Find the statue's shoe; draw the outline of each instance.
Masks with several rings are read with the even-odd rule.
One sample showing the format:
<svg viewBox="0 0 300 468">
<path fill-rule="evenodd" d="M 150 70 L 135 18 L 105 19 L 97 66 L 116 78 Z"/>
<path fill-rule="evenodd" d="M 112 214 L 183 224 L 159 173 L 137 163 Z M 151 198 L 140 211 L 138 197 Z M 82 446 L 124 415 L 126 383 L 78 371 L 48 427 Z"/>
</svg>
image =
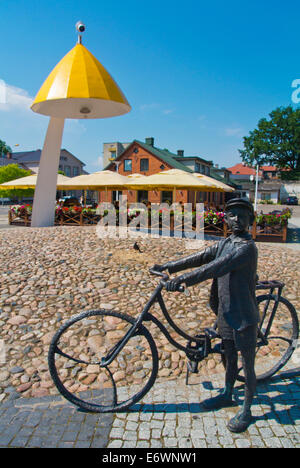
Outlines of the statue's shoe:
<svg viewBox="0 0 300 468">
<path fill-rule="evenodd" d="M 226 396 L 222 394 L 217 396 L 203 401 L 201 404 L 204 409 L 208 411 L 213 410 L 221 409 L 222 408 L 234 406 L 236 404 L 235 401 L 230 398 L 226 397 Z"/>
<path fill-rule="evenodd" d="M 251 423 L 253 418 L 252 417 L 251 411 L 245 412 L 242 411 L 238 412 L 236 416 L 230 420 L 227 427 L 231 432 L 238 433 L 246 431 L 248 427 Z"/>
</svg>

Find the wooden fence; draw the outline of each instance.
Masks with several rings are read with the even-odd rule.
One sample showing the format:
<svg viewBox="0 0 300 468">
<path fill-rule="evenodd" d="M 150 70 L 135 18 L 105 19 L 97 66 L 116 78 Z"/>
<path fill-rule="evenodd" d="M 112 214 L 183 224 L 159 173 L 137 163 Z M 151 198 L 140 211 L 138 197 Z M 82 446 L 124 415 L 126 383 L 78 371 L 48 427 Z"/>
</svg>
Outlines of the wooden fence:
<svg viewBox="0 0 300 468">
<path fill-rule="evenodd" d="M 287 238 L 287 224 L 283 225 L 258 225 L 256 219 L 250 229 L 253 239 L 257 241 L 274 242 L 286 242 Z M 86 212 L 75 212 L 67 211 L 65 212 L 58 212 L 55 216 L 55 225 L 72 225 L 74 226 L 95 225 L 100 221 L 102 215 Z M 206 235 L 209 235 L 221 237 L 228 237 L 231 233 L 226 223 L 210 224 L 205 223 L 202 229 Z M 31 215 L 26 212 L 17 214 L 10 209 L 8 215 L 10 225 L 20 225 L 31 226 Z M 178 225 L 175 225 L 173 216 L 171 214 L 169 226 L 164 226 L 160 223 L 156 226 L 151 226 L 155 229 L 157 228 L 162 229 L 170 227 L 170 231 L 182 231 L 182 224 Z M 195 227 L 192 225 L 186 228 L 191 231 L 196 229 Z"/>
</svg>

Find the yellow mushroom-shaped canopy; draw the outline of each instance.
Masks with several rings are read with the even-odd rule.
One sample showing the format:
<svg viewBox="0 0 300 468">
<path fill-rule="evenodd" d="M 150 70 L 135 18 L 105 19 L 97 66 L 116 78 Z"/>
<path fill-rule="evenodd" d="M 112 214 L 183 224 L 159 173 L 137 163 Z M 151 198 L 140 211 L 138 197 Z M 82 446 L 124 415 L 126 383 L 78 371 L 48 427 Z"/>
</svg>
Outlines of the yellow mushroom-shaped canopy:
<svg viewBox="0 0 300 468">
<path fill-rule="evenodd" d="M 64 118 L 102 118 L 115 116 L 124 114 L 130 111 L 131 107 L 119 87 L 111 76 L 97 59 L 82 44 L 78 43 L 72 50 L 68 52 L 56 66 L 45 81 L 36 96 L 31 108 L 35 112 L 53 117 Z"/>
</svg>

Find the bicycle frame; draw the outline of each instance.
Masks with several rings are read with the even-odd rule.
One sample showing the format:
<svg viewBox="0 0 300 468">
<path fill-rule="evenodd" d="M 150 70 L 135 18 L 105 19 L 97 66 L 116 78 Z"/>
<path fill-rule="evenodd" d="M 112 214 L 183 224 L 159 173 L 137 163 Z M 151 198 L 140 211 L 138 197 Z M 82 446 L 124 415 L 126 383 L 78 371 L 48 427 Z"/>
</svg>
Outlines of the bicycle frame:
<svg viewBox="0 0 300 468">
<path fill-rule="evenodd" d="M 263 311 L 262 317 L 258 329 L 258 337 L 261 338 L 262 342 L 258 343 L 258 347 L 268 344 L 268 340 L 266 339 L 264 335 L 268 336 L 275 316 L 278 306 L 284 284 L 278 281 L 262 281 L 257 283 L 256 290 L 270 290 L 269 295 L 269 300 L 267 301 Z M 271 315 L 268 322 L 267 327 L 262 334 L 261 328 L 266 316 L 269 306 L 271 299 L 275 301 Z M 273 294 L 275 289 L 278 289 L 278 294 Z"/>
<path fill-rule="evenodd" d="M 198 361 L 204 359 L 208 354 L 215 353 L 219 354 L 222 352 L 218 346 L 212 349 L 210 341 L 214 338 L 221 338 L 216 334 L 212 336 L 213 329 L 205 329 L 203 334 L 192 337 L 179 328 L 173 321 L 170 316 L 165 305 L 161 292 L 165 285 L 165 281 L 169 279 L 169 275 L 153 270 L 149 271 L 163 278 L 158 285 L 133 326 L 128 331 L 125 335 L 114 347 L 105 358 L 102 358 L 100 367 L 107 367 L 114 360 L 130 339 L 137 332 L 143 321 L 152 322 L 157 326 L 171 344 L 176 348 L 185 352 L 189 359 Z M 258 337 L 262 340 L 257 346 L 263 346 L 268 344 L 268 340 L 265 338 L 269 333 L 278 307 L 279 301 L 284 284 L 277 281 L 263 281 L 257 283 L 256 290 L 262 289 L 266 289 L 270 290 L 270 299 L 266 304 L 258 331 Z M 179 336 L 187 339 L 189 343 L 194 342 L 200 346 L 192 348 L 187 346 L 182 345 L 172 338 L 165 326 L 155 317 L 149 311 L 156 301 L 159 304 L 162 312 L 168 323 Z M 262 332 L 261 327 L 266 315 L 271 299 L 276 300 L 266 330 Z M 274 296 L 273 291 L 278 288 L 278 294 Z M 202 345 L 202 349 L 201 358 L 198 351 Z M 180 290 L 184 293 L 184 287 Z"/>
<path fill-rule="evenodd" d="M 106 367 L 112 362 L 127 343 L 131 337 L 133 337 L 141 325 L 143 321 L 152 322 L 157 326 L 171 344 L 176 348 L 191 356 L 199 354 L 199 349 L 195 348 L 190 348 L 182 345 L 172 338 L 165 326 L 154 316 L 148 312 L 155 302 L 159 304 L 163 314 L 169 324 L 177 334 L 204 347 L 205 349 L 203 358 L 212 352 L 218 352 L 211 349 L 210 343 L 212 338 L 208 333 L 204 332 L 205 334 L 192 337 L 179 328 L 172 320 L 168 312 L 161 293 L 165 285 L 165 281 L 169 278 L 167 274 L 159 274 L 159 272 L 155 272 L 155 274 L 162 277 L 163 279 L 158 285 L 133 326 L 128 331 L 125 335 L 114 347 L 105 358 L 102 358 L 100 367 Z M 183 288 L 180 292 L 184 292 Z"/>
</svg>

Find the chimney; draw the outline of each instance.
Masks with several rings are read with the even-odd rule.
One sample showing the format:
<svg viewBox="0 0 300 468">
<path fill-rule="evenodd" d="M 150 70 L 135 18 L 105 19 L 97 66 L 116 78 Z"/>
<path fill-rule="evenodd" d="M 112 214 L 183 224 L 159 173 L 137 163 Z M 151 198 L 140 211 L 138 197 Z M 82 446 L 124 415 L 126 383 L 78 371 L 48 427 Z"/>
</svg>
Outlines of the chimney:
<svg viewBox="0 0 300 468">
<path fill-rule="evenodd" d="M 177 150 L 177 156 L 182 157 L 184 157 L 184 150 Z"/>
<path fill-rule="evenodd" d="M 11 158 L 12 160 L 12 153 L 11 152 L 7 152 L 6 157 L 6 158 L 10 160 Z"/>
<path fill-rule="evenodd" d="M 145 143 L 148 145 L 153 147 L 154 145 L 154 138 L 152 137 L 149 137 L 145 138 Z"/>
</svg>

